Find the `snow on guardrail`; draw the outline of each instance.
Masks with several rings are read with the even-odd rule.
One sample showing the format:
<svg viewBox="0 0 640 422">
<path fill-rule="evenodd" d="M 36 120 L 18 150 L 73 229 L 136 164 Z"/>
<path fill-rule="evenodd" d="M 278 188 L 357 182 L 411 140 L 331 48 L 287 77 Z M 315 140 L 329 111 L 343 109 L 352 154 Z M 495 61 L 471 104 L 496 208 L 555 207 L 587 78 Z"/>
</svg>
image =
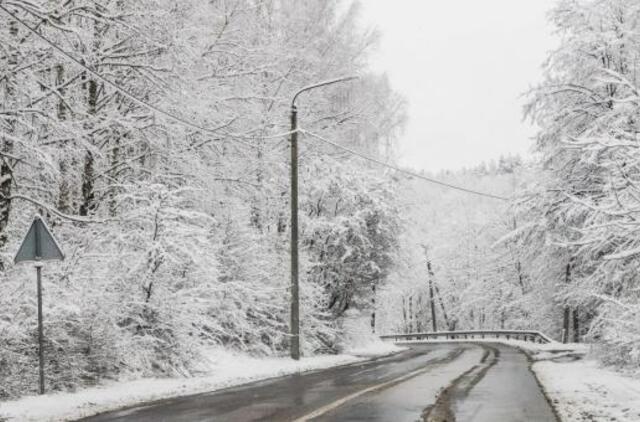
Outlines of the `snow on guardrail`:
<svg viewBox="0 0 640 422">
<path fill-rule="evenodd" d="M 399 334 L 391 334 L 379 336 L 383 340 L 393 340 L 394 342 L 403 341 L 411 341 L 448 340 L 467 340 L 471 341 L 475 340 L 498 339 L 511 339 L 537 343 L 552 343 L 553 340 L 541 332 L 532 330 L 461 330 L 457 331 L 450 331 L 430 332 Z"/>
</svg>

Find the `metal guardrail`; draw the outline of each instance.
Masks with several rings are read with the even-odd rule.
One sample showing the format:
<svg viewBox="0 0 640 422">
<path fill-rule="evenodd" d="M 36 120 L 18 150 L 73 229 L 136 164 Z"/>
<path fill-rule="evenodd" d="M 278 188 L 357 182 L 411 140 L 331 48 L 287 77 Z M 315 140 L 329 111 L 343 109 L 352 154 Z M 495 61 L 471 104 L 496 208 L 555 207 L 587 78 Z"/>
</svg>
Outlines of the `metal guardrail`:
<svg viewBox="0 0 640 422">
<path fill-rule="evenodd" d="M 513 330 L 467 330 L 465 331 L 448 331 L 424 333 L 393 334 L 379 336 L 383 340 L 393 340 L 394 342 L 409 341 L 426 341 L 449 340 L 488 340 L 495 339 L 518 340 L 543 344 L 550 343 L 554 341 L 539 331 Z"/>
</svg>

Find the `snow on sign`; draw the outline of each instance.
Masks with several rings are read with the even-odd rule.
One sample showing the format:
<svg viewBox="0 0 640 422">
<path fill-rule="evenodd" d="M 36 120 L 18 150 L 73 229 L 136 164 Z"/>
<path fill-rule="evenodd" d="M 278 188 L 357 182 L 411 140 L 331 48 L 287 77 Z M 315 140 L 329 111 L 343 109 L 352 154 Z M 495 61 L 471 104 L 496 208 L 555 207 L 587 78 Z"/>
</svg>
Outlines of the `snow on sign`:
<svg viewBox="0 0 640 422">
<path fill-rule="evenodd" d="M 64 254 L 43 219 L 38 214 L 34 220 L 21 245 L 14 259 L 14 263 L 27 262 L 34 262 L 36 269 L 38 314 L 39 369 L 39 390 L 40 394 L 45 394 L 45 379 L 44 336 L 42 304 L 42 261 L 57 260 L 64 260 Z"/>
<path fill-rule="evenodd" d="M 44 221 L 40 216 L 36 216 L 15 257 L 14 262 L 17 263 L 22 262 L 54 260 L 64 260 L 64 255 L 59 245 Z"/>
</svg>

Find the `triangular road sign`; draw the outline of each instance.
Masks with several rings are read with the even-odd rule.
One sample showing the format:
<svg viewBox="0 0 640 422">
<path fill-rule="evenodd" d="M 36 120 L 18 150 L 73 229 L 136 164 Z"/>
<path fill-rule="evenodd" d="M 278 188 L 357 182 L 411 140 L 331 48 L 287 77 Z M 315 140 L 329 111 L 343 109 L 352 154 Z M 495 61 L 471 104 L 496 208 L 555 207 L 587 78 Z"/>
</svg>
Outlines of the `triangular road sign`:
<svg viewBox="0 0 640 422">
<path fill-rule="evenodd" d="M 59 260 L 64 260 L 64 254 L 44 221 L 40 216 L 36 216 L 14 259 L 14 263 L 34 261 Z"/>
</svg>

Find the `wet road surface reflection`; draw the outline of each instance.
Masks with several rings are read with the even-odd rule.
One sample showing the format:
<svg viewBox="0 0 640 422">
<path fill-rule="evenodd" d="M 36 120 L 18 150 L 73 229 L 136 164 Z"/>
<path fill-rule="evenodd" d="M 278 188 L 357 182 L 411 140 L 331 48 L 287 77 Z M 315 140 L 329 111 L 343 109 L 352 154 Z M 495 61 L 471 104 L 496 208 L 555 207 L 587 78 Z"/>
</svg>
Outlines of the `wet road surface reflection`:
<svg viewBox="0 0 640 422">
<path fill-rule="evenodd" d="M 320 421 L 381 421 L 404 422 L 429 421 L 445 422 L 454 415 L 457 422 L 556 422 L 555 417 L 529 369 L 526 356 L 515 349 L 499 345 L 484 346 L 458 343 L 413 345 L 412 349 L 397 355 L 363 363 L 338 367 L 327 370 L 289 376 L 210 393 L 165 400 L 134 408 L 99 415 L 83 420 L 87 422 L 120 421 L 152 422 L 247 421 L 294 421 L 298 419 Z M 316 419 L 305 418 L 313 413 Z"/>
<path fill-rule="evenodd" d="M 476 422 L 553 422 L 557 420 L 550 406 L 539 387 L 529 368 L 527 357 L 516 349 L 506 346 L 496 344 L 491 346 L 498 350 L 498 360 L 477 383 L 466 393 L 454 395 L 451 406 L 457 422 L 471 421 Z"/>
<path fill-rule="evenodd" d="M 428 406 L 434 404 L 439 393 L 453 380 L 478 363 L 483 355 L 483 349 L 477 346 L 467 345 L 455 359 L 448 359 L 432 364 L 427 372 L 399 384 L 375 393 L 369 394 L 350 402 L 312 421 L 378 421 L 413 422 L 420 420 L 424 409 Z M 459 350 L 461 346 L 442 346 L 445 351 L 454 347 Z"/>
<path fill-rule="evenodd" d="M 453 345 L 444 347 L 435 345 L 420 345 L 400 354 L 364 363 L 334 368 L 327 370 L 289 376 L 277 379 L 260 382 L 216 392 L 183 397 L 152 403 L 143 407 L 107 413 L 84 419 L 87 422 L 116 421 L 156 422 L 174 422 L 223 421 L 227 422 L 260 421 L 285 421 L 294 420 L 350 394 L 384 382 L 427 366 L 432 362 L 444 359 L 460 350 L 474 346 Z"/>
</svg>

